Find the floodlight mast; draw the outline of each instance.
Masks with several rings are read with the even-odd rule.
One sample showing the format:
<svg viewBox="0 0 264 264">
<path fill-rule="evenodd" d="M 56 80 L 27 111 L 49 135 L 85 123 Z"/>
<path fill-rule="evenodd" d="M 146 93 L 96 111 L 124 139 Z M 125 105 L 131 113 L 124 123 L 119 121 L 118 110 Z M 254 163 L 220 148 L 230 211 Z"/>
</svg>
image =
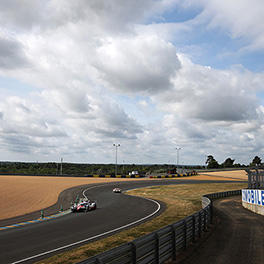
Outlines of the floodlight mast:
<svg viewBox="0 0 264 264">
<path fill-rule="evenodd" d="M 179 151 L 183 148 L 177 147 L 176 146 L 177 154 L 177 169 L 178 171 L 179 161 Z"/>
<path fill-rule="evenodd" d="M 120 144 L 113 144 L 113 145 L 115 148 L 116 149 L 115 154 L 115 178 L 117 175 L 117 150 L 119 146 L 120 148 Z"/>
<path fill-rule="evenodd" d="M 63 158 L 61 158 L 61 162 L 60 175 L 62 175 L 62 168 Z"/>
</svg>

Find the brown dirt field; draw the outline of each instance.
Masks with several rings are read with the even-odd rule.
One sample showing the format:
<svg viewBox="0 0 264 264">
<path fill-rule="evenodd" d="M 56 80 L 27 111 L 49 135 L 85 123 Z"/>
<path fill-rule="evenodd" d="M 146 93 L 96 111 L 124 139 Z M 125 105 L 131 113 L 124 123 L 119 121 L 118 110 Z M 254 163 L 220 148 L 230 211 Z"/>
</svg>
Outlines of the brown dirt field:
<svg viewBox="0 0 264 264">
<path fill-rule="evenodd" d="M 233 180 L 235 179 L 240 180 L 248 180 L 248 178 L 247 174 L 245 170 L 236 170 L 234 171 L 224 171 L 210 172 L 202 173 L 202 174 L 210 177 L 214 177 L 219 179 L 222 178 L 229 178 Z"/>
</svg>

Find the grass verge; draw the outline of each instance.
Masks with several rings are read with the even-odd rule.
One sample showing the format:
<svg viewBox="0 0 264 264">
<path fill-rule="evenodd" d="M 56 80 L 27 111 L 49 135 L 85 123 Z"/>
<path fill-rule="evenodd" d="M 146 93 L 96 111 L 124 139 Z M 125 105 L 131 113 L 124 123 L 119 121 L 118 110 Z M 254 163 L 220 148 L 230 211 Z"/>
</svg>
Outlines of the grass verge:
<svg viewBox="0 0 264 264">
<path fill-rule="evenodd" d="M 210 183 L 208 184 L 186 184 L 180 185 L 158 186 L 132 190 L 127 193 L 131 195 L 141 196 L 162 201 L 167 205 L 165 212 L 150 221 L 130 229 L 122 231 L 121 232 L 106 238 L 93 242 L 87 244 L 76 249 L 68 251 L 38 262 L 38 264 L 45 264 L 52 263 L 57 264 L 61 263 L 70 264 L 76 263 L 107 250 L 133 240 L 141 236 L 159 229 L 164 226 L 174 223 L 181 219 L 198 211 L 201 207 L 201 199 L 202 195 L 210 193 L 247 188 L 247 184 L 243 183 Z"/>
</svg>

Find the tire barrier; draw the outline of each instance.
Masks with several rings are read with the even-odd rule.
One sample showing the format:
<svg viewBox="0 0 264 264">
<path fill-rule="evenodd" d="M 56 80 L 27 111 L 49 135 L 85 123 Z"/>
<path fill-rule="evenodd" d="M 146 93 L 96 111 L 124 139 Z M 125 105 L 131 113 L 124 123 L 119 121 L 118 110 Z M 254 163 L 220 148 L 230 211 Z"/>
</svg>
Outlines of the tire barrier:
<svg viewBox="0 0 264 264">
<path fill-rule="evenodd" d="M 163 263 L 169 260 L 176 260 L 179 253 L 184 251 L 190 245 L 199 239 L 212 223 L 213 215 L 212 204 L 212 200 L 237 195 L 241 195 L 241 190 L 234 191 L 230 191 L 210 194 L 202 196 L 202 209 L 194 214 L 183 219 L 171 225 L 169 225 L 157 231 L 139 238 L 133 241 L 97 255 L 77 264 L 107 264 L 118 263 L 123 264 L 128 263 L 135 264 L 158 263 Z"/>
<path fill-rule="evenodd" d="M 197 175 L 197 172 L 193 171 L 194 172 L 189 172 L 181 174 L 178 173 L 174 174 L 170 174 L 158 176 L 151 176 L 148 178 L 171 178 L 182 177 L 186 177 L 190 176 Z"/>
<path fill-rule="evenodd" d="M 144 175 L 118 175 L 110 174 L 106 175 L 108 174 L 104 175 L 94 174 L 92 175 L 85 175 L 85 177 L 91 177 L 106 178 L 141 178 L 146 176 Z"/>
</svg>

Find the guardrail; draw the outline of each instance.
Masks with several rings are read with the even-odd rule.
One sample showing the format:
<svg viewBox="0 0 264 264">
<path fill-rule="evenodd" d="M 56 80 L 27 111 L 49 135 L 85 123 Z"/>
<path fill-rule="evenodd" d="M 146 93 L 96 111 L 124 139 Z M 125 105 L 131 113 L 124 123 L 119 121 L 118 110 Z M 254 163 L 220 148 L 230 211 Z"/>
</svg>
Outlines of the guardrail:
<svg viewBox="0 0 264 264">
<path fill-rule="evenodd" d="M 163 263 L 171 259 L 176 260 L 178 254 L 183 251 L 201 237 L 202 233 L 206 231 L 212 222 L 213 216 L 212 200 L 235 195 L 241 195 L 241 190 L 234 191 L 230 191 L 210 194 L 202 196 L 202 209 L 194 214 L 183 219 L 171 225 L 165 227 L 152 233 L 139 238 L 133 241 L 110 250 L 97 255 L 79 263 L 80 264 L 138 264 L 159 263 Z"/>
</svg>

